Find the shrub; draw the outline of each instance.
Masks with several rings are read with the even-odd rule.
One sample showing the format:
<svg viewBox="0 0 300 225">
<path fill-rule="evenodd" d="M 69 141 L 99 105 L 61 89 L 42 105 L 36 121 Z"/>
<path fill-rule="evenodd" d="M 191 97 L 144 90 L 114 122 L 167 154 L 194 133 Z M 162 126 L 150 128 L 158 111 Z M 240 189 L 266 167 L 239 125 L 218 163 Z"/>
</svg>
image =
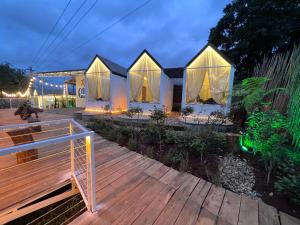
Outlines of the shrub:
<svg viewBox="0 0 300 225">
<path fill-rule="evenodd" d="M 167 156 L 167 161 L 169 161 L 172 165 L 173 163 L 173 165 L 178 163 L 184 158 L 183 151 L 182 153 L 181 149 L 177 148 L 171 148 L 168 153 Z"/>
<path fill-rule="evenodd" d="M 108 112 L 110 109 L 110 105 L 108 104 L 106 105 L 105 105 L 103 109 L 104 109 L 104 111 Z"/>
<path fill-rule="evenodd" d="M 146 155 L 150 158 L 154 159 L 155 157 L 155 150 L 153 146 L 152 147 L 148 147 L 146 150 Z"/>
<path fill-rule="evenodd" d="M 245 135 L 244 133 L 245 138 L 252 146 L 254 153 L 258 153 L 261 157 L 264 162 L 267 173 L 267 185 L 269 182 L 271 173 L 276 166 L 280 161 L 280 159 L 283 153 L 282 148 L 283 145 L 286 140 L 286 126 L 287 122 L 285 117 L 278 112 L 274 110 L 267 111 L 256 111 L 251 113 L 248 120 L 247 125 L 248 125 Z"/>
<path fill-rule="evenodd" d="M 160 132 L 158 127 L 153 124 L 149 124 L 146 128 L 146 129 L 143 130 L 142 135 L 142 142 L 145 144 L 155 144 L 159 143 L 159 132 Z"/>
<path fill-rule="evenodd" d="M 206 149 L 207 149 L 206 146 L 206 142 L 200 138 L 196 138 L 192 140 L 191 141 L 190 146 L 192 151 L 196 152 L 196 153 L 200 154 L 200 158 L 202 164 L 203 162 L 203 155 Z"/>
<path fill-rule="evenodd" d="M 159 108 L 158 109 L 155 105 L 153 110 L 151 110 L 150 118 L 157 124 L 161 124 L 160 125 L 164 124 L 166 117 L 167 119 L 167 115 L 165 111 L 165 110 Z"/>
<path fill-rule="evenodd" d="M 207 145 L 206 143 L 208 149 L 212 151 L 216 150 L 220 150 L 225 149 L 226 142 L 226 138 L 224 133 L 220 132 L 206 132 L 201 134 L 202 140 L 206 140 Z"/>
<path fill-rule="evenodd" d="M 126 137 L 131 137 L 132 132 L 130 128 L 122 126 L 121 126 L 118 128 L 120 133 L 121 134 Z"/>
<path fill-rule="evenodd" d="M 114 128 L 112 122 L 103 120 L 101 119 L 95 119 L 97 120 L 93 120 L 93 121 L 88 123 L 88 128 L 89 128 L 100 134 L 105 136 L 106 132 L 107 133 Z"/>
<path fill-rule="evenodd" d="M 120 132 L 118 136 L 116 142 L 117 140 L 117 143 L 121 146 L 125 146 L 127 144 L 128 140 L 128 136 L 123 135 L 121 132 Z"/>
<path fill-rule="evenodd" d="M 276 181 L 274 185 L 276 190 L 278 194 L 282 195 L 288 198 L 290 202 L 300 205 L 300 162 L 293 159 L 282 159 L 279 164 L 278 169 L 278 177 L 277 175 L 278 180 Z"/>
<path fill-rule="evenodd" d="M 138 116 L 138 120 L 141 113 L 142 115 L 143 111 L 142 108 L 141 108 L 137 106 L 138 107 L 131 107 L 127 110 L 126 114 L 129 118 L 133 118 L 136 114 Z"/>
<path fill-rule="evenodd" d="M 181 115 L 184 119 L 186 124 L 186 118 L 191 114 L 194 112 L 194 108 L 190 106 L 187 106 L 183 108 L 181 112 Z"/>
<path fill-rule="evenodd" d="M 137 151 L 138 149 L 138 142 L 136 138 L 130 138 L 128 142 L 128 148 L 133 151 Z"/>
<path fill-rule="evenodd" d="M 166 134 L 165 141 L 166 144 L 175 144 L 176 142 L 177 136 L 178 136 L 176 131 L 172 130 L 166 130 Z"/>
<path fill-rule="evenodd" d="M 116 141 L 118 139 L 119 133 L 116 129 L 111 129 L 106 132 L 104 136 L 109 140 L 112 141 Z"/>
</svg>

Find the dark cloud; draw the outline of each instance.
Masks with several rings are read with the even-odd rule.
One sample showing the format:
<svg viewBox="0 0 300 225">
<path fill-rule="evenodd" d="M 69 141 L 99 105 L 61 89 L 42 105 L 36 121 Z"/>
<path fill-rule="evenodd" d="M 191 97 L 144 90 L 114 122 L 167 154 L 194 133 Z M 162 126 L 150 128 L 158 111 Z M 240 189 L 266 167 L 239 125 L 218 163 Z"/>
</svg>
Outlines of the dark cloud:
<svg viewBox="0 0 300 225">
<path fill-rule="evenodd" d="M 130 65 L 142 50 L 146 48 L 152 53 L 163 66 L 183 66 L 202 46 L 206 44 L 210 28 L 214 26 L 222 15 L 222 10 L 230 0 L 153 0 L 144 7 L 110 29 L 95 40 L 73 52 L 71 50 L 87 40 L 143 2 L 143 0 L 132 0 L 128 1 L 120 0 L 98 0 L 97 5 L 63 43 L 58 49 L 43 62 L 33 66 L 39 70 L 54 70 L 74 68 L 84 68 L 97 53 L 117 62 L 126 67 Z M 46 0 L 42 1 L 32 0 L 0 0 L 0 62 L 9 62 L 18 67 L 25 68 L 31 65 L 34 57 L 68 0 L 60 1 Z M 72 15 L 79 6 L 83 0 L 73 0 L 71 4 L 58 27 L 51 37 L 50 42 Z M 64 36 L 83 13 L 87 10 L 94 0 L 88 0 L 73 22 L 58 40 Z M 48 54 L 43 51 L 44 56 Z"/>
</svg>

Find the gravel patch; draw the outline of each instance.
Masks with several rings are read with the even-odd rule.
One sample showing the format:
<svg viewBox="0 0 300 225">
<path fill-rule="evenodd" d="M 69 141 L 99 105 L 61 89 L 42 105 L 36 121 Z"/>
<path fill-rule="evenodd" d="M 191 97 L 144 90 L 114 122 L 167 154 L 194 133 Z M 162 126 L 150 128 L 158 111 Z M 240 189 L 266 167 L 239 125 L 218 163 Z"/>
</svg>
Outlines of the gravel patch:
<svg viewBox="0 0 300 225">
<path fill-rule="evenodd" d="M 242 159 L 231 154 L 229 154 L 223 157 L 220 157 L 219 169 L 220 177 L 220 181 L 223 187 L 228 189 L 236 193 L 242 194 L 257 200 L 260 197 L 258 193 L 253 190 L 254 185 L 255 183 L 255 179 L 254 168 L 248 164 L 246 159 Z"/>
</svg>

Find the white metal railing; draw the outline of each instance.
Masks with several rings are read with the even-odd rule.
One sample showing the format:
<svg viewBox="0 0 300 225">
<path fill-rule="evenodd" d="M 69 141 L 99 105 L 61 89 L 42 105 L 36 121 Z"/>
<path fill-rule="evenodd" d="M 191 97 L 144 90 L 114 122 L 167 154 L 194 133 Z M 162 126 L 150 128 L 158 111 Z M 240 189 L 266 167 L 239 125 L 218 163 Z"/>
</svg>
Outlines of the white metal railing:
<svg viewBox="0 0 300 225">
<path fill-rule="evenodd" d="M 27 102 L 30 99 L 26 97 L 21 98 L 20 96 L 20 98 L 16 97 L 11 97 L 9 98 L 0 98 L 0 109 L 11 109 L 16 108 L 23 103 Z"/>
<path fill-rule="evenodd" d="M 0 169 L 0 173 L 13 167 L 21 166 L 40 160 L 47 159 L 54 156 L 60 158 L 60 155 L 65 157 L 70 163 L 70 178 L 73 178 L 79 190 L 88 209 L 93 213 L 96 209 L 95 176 L 94 142 L 94 132 L 88 130 L 73 119 L 64 119 L 60 120 L 48 121 L 34 123 L 9 125 L 5 126 L 0 126 L 0 157 L 4 157 L 10 154 L 15 154 L 34 149 L 39 149 L 36 157 L 29 156 L 29 159 L 23 158 L 24 162 L 20 164 L 17 163 Z M 31 135 L 34 137 L 34 141 L 30 141 L 17 144 L 12 144 L 10 140 L 14 139 L 23 138 L 27 135 Z M 11 134 L 11 132 L 19 131 L 22 129 L 27 129 L 25 134 Z M 10 132 L 10 136 L 6 135 Z M 35 171 L 35 173 L 39 173 L 39 171 Z M 14 176 L 14 174 L 10 174 L 10 176 Z"/>
</svg>

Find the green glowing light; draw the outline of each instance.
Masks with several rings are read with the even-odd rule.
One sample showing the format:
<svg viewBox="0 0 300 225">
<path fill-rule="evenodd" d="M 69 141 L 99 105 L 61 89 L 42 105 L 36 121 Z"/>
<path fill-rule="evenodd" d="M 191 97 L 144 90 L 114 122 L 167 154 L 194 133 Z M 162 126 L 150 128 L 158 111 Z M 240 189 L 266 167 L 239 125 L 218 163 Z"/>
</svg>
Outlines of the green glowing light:
<svg viewBox="0 0 300 225">
<path fill-rule="evenodd" d="M 248 146 L 247 148 L 244 144 L 244 142 L 243 138 L 244 140 L 243 136 L 240 136 L 239 142 L 240 144 L 240 148 L 241 146 L 242 151 L 247 152 L 249 152 Z"/>
</svg>

